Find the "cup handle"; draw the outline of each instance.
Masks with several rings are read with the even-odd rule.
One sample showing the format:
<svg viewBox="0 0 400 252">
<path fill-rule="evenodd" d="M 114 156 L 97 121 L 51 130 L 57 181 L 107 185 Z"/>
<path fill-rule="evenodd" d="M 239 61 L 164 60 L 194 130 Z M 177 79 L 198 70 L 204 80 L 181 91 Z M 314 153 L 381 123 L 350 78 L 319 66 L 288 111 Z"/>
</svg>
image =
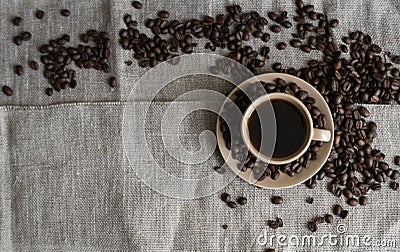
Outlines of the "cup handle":
<svg viewBox="0 0 400 252">
<path fill-rule="evenodd" d="M 314 132 L 312 138 L 312 140 L 325 142 L 329 142 L 331 139 L 331 132 L 328 130 L 324 129 L 320 129 L 314 128 L 313 130 Z"/>
</svg>

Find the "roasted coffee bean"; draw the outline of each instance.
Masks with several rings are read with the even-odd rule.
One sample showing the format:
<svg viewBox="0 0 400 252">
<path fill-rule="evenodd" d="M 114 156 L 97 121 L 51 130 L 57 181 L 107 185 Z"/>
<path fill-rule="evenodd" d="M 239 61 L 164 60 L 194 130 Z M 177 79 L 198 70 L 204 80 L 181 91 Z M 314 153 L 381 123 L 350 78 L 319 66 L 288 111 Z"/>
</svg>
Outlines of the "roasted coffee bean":
<svg viewBox="0 0 400 252">
<path fill-rule="evenodd" d="M 332 223 L 333 221 L 333 216 L 330 214 L 326 214 L 325 217 L 325 222 L 328 223 Z"/>
<path fill-rule="evenodd" d="M 283 198 L 279 196 L 274 196 L 271 198 L 271 202 L 274 204 L 282 204 L 283 202 Z"/>
<path fill-rule="evenodd" d="M 351 206 L 355 206 L 358 205 L 358 200 L 355 198 L 352 198 L 348 199 L 347 203 Z"/>
<path fill-rule="evenodd" d="M 269 220 L 267 223 L 267 224 L 271 229 L 275 229 L 279 228 L 279 223 L 275 220 Z"/>
<path fill-rule="evenodd" d="M 237 200 L 237 202 L 238 204 L 243 205 L 247 204 L 247 199 L 244 197 L 239 197 Z"/>
<path fill-rule="evenodd" d="M 306 201 L 308 204 L 313 204 L 314 200 L 312 197 L 308 197 L 307 196 Z"/>
<path fill-rule="evenodd" d="M 266 250 L 264 251 L 266 252 L 275 252 L 275 249 L 270 248 Z"/>
<path fill-rule="evenodd" d="M 364 196 L 361 196 L 359 199 L 359 204 L 362 205 L 366 205 L 368 202 L 368 198 Z"/>
<path fill-rule="evenodd" d="M 271 31 L 275 33 L 277 33 L 281 32 L 281 30 L 280 26 L 276 25 L 272 25 L 270 28 Z"/>
<path fill-rule="evenodd" d="M 135 9 L 141 9 L 142 7 L 142 3 L 138 1 L 134 1 L 133 0 L 132 5 Z"/>
<path fill-rule="evenodd" d="M 227 193 L 223 193 L 222 195 L 221 193 L 221 200 L 225 202 L 226 203 L 227 203 L 231 200 L 231 196 Z"/>
<path fill-rule="evenodd" d="M 343 210 L 341 206 L 336 204 L 337 205 L 334 205 L 333 209 L 333 213 L 336 215 L 340 215 L 340 214 Z"/>
<path fill-rule="evenodd" d="M 70 11 L 68 9 L 64 9 L 60 11 L 60 14 L 65 17 L 71 16 L 70 15 Z"/>
<path fill-rule="evenodd" d="M 22 76 L 24 71 L 23 72 L 23 67 L 20 65 L 16 65 L 14 68 L 15 75 L 16 74 L 20 76 Z"/>
<path fill-rule="evenodd" d="M 263 42 L 268 42 L 270 39 L 270 34 L 266 33 L 264 33 L 261 38 Z"/>
<path fill-rule="evenodd" d="M 38 70 L 39 69 L 39 65 L 38 62 L 37 62 L 33 60 L 29 62 L 29 64 L 30 68 L 34 70 Z"/>
<path fill-rule="evenodd" d="M 115 77 L 111 77 L 109 81 L 109 85 L 111 88 L 115 88 L 117 84 L 116 82 L 116 78 Z"/>
<path fill-rule="evenodd" d="M 35 17 L 38 19 L 43 19 L 43 18 L 45 14 L 45 12 L 41 10 L 37 10 L 35 14 Z"/>
<path fill-rule="evenodd" d="M 340 216 L 343 220 L 344 219 L 348 216 L 348 211 L 347 210 L 343 210 L 340 214 Z"/>
<path fill-rule="evenodd" d="M 229 226 L 225 224 L 221 226 L 223 227 L 222 228 L 226 230 L 228 227 Z"/>
<path fill-rule="evenodd" d="M 17 45 L 21 45 L 23 40 L 22 41 L 22 37 L 20 36 L 16 36 L 13 38 L 13 42 Z"/>
<path fill-rule="evenodd" d="M 13 91 L 12 88 L 6 85 L 5 84 L 2 88 L 3 93 L 8 96 L 12 96 L 13 95 Z"/>
<path fill-rule="evenodd" d="M 52 96 L 53 94 L 53 89 L 51 88 L 47 88 L 45 92 L 48 96 Z"/>
<path fill-rule="evenodd" d="M 31 39 L 32 37 L 31 33 L 29 32 L 23 32 L 21 35 L 21 37 L 23 41 L 27 41 Z"/>
<path fill-rule="evenodd" d="M 396 170 L 394 170 L 390 177 L 392 180 L 397 180 L 400 176 L 400 172 Z"/>
<path fill-rule="evenodd" d="M 287 46 L 288 45 L 284 42 L 281 42 L 277 44 L 277 49 L 280 50 L 284 50 Z"/>
<path fill-rule="evenodd" d="M 317 225 L 315 221 L 310 221 L 307 226 L 308 226 L 308 229 L 312 232 L 316 232 L 317 230 Z"/>
<path fill-rule="evenodd" d="M 237 204 L 235 202 L 231 201 L 230 201 L 227 203 L 228 207 L 232 208 L 236 208 L 237 206 Z"/>
<path fill-rule="evenodd" d="M 165 11 L 160 11 L 159 13 L 158 11 L 158 16 L 163 19 L 165 19 L 169 18 L 170 15 L 169 12 Z"/>
<path fill-rule="evenodd" d="M 12 23 L 16 26 L 19 26 L 22 21 L 22 18 L 20 17 L 15 17 L 12 19 Z"/>
<path fill-rule="evenodd" d="M 336 28 L 339 24 L 339 20 L 335 19 L 334 19 L 330 21 L 330 25 L 332 28 Z"/>
<path fill-rule="evenodd" d="M 300 40 L 296 39 L 294 39 L 290 41 L 290 45 L 295 48 L 297 48 L 301 47 L 302 44 Z"/>
<path fill-rule="evenodd" d="M 312 48 L 308 45 L 303 45 L 300 47 L 302 51 L 307 53 L 311 52 Z"/>
<path fill-rule="evenodd" d="M 395 164 L 399 166 L 400 166 L 400 156 L 395 156 L 394 161 Z"/>
</svg>

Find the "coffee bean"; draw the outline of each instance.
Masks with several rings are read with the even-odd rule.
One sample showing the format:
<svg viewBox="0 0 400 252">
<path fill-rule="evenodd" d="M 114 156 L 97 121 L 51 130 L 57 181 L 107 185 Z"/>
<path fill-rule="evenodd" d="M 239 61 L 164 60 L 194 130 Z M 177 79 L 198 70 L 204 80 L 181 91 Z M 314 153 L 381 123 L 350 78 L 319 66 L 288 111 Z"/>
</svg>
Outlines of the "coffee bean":
<svg viewBox="0 0 400 252">
<path fill-rule="evenodd" d="M 267 224 L 271 229 L 275 229 L 279 228 L 279 223 L 275 220 L 269 220 L 267 223 Z"/>
<path fill-rule="evenodd" d="M 295 48 L 297 48 L 301 47 L 302 44 L 300 40 L 296 39 L 294 39 L 290 41 L 290 45 Z"/>
<path fill-rule="evenodd" d="M 307 196 L 306 201 L 308 204 L 313 204 L 314 200 L 312 197 L 308 197 Z"/>
<path fill-rule="evenodd" d="M 158 16 L 163 19 L 166 19 L 170 17 L 170 16 L 169 12 L 165 11 L 160 11 L 159 13 L 158 11 Z"/>
<path fill-rule="evenodd" d="M 339 24 L 339 20 L 335 19 L 334 19 L 330 21 L 330 25 L 332 28 L 336 28 Z"/>
<path fill-rule="evenodd" d="M 340 214 L 343 210 L 341 206 L 336 204 L 337 205 L 334 205 L 333 209 L 333 213 L 336 215 L 340 215 Z"/>
<path fill-rule="evenodd" d="M 310 46 L 306 45 L 303 45 L 300 47 L 302 51 L 308 53 L 312 51 L 310 50 L 312 50 Z"/>
<path fill-rule="evenodd" d="M 309 222 L 307 226 L 308 226 L 308 229 L 312 232 L 316 232 L 317 230 L 317 225 L 315 221 L 310 221 L 312 222 Z"/>
<path fill-rule="evenodd" d="M 231 200 L 231 196 L 227 193 L 223 193 L 222 195 L 221 193 L 221 200 L 225 202 L 226 203 L 227 203 Z"/>
<path fill-rule="evenodd" d="M 275 33 L 279 33 L 281 30 L 280 26 L 276 25 L 272 25 L 270 28 L 271 31 Z"/>
<path fill-rule="evenodd" d="M 355 198 L 352 198 L 348 199 L 347 203 L 351 206 L 355 206 L 358 205 L 358 200 Z"/>
<path fill-rule="evenodd" d="M 282 204 L 283 202 L 283 198 L 279 196 L 274 196 L 271 198 L 271 202 L 274 204 Z"/>
<path fill-rule="evenodd" d="M 22 41 L 22 37 L 20 36 L 16 36 L 13 38 L 13 42 L 17 45 L 21 45 L 23 40 Z"/>
<path fill-rule="evenodd" d="M 389 177 L 393 180 L 397 180 L 400 176 L 400 172 L 396 170 L 394 171 L 393 171 L 392 175 Z"/>
<path fill-rule="evenodd" d="M 395 156 L 394 161 L 395 164 L 399 166 L 400 166 L 400 156 Z"/>
<path fill-rule="evenodd" d="M 30 68 L 34 70 L 38 70 L 39 68 L 39 64 L 35 61 L 33 60 L 29 62 L 29 64 Z"/>
<path fill-rule="evenodd" d="M 32 37 L 31 33 L 29 32 L 23 32 L 21 35 L 23 41 L 27 41 L 31 39 Z"/>
<path fill-rule="evenodd" d="M 277 44 L 277 49 L 280 50 L 284 50 L 287 46 L 288 45 L 284 42 L 281 42 Z"/>
<path fill-rule="evenodd" d="M 43 19 L 43 18 L 45 14 L 45 12 L 41 10 L 37 10 L 35 14 L 35 17 L 38 19 Z"/>
<path fill-rule="evenodd" d="M 45 92 L 48 96 L 52 96 L 53 94 L 53 89 L 51 88 L 47 88 Z"/>
<path fill-rule="evenodd" d="M 23 74 L 23 67 L 20 65 L 16 65 L 14 68 L 15 75 L 16 73 L 18 76 L 22 76 Z"/>
<path fill-rule="evenodd" d="M 360 206 L 361 205 L 366 205 L 368 202 L 368 198 L 364 196 L 361 196 L 359 199 Z"/>
<path fill-rule="evenodd" d="M 12 88 L 6 85 L 5 84 L 2 88 L 3 93 L 8 96 L 12 96 L 13 94 L 13 90 L 11 89 Z"/>
<path fill-rule="evenodd" d="M 70 11 L 68 9 L 64 9 L 60 11 L 60 14 L 65 17 L 71 16 L 70 15 Z"/>
<path fill-rule="evenodd" d="M 247 203 L 247 199 L 244 197 L 240 197 L 237 199 L 237 203 L 241 205 L 245 205 Z"/>
<path fill-rule="evenodd" d="M 266 252 L 275 252 L 275 249 L 270 248 L 266 250 L 264 251 Z"/>
<path fill-rule="evenodd" d="M 330 214 L 326 214 L 325 217 L 325 222 L 328 223 L 332 223 L 333 221 L 333 216 Z"/>
<path fill-rule="evenodd" d="M 109 81 L 109 85 L 111 88 L 115 88 L 117 84 L 116 82 L 116 78 L 115 77 L 111 77 Z"/>
<path fill-rule="evenodd" d="M 264 33 L 261 38 L 263 42 L 268 42 L 270 39 L 270 34 L 266 33 Z"/>
<path fill-rule="evenodd" d="M 343 210 L 340 214 L 340 216 L 343 220 L 344 219 L 348 216 L 348 211 L 347 210 Z"/>
<path fill-rule="evenodd" d="M 227 203 L 228 207 L 232 208 L 236 208 L 237 206 L 237 204 L 235 202 L 231 201 L 230 201 Z"/>
<path fill-rule="evenodd" d="M 275 21 L 278 17 L 278 15 L 274 12 L 270 12 L 269 11 L 268 16 L 272 21 Z"/>
<path fill-rule="evenodd" d="M 22 21 L 22 18 L 20 17 L 15 17 L 12 19 L 12 23 L 16 26 L 19 26 Z"/>
<path fill-rule="evenodd" d="M 222 228 L 226 230 L 228 227 L 229 226 L 225 224 L 221 226 L 223 227 Z"/>
<path fill-rule="evenodd" d="M 142 3 L 138 1 L 134 1 L 133 0 L 132 5 L 135 9 L 141 9 L 142 7 Z"/>
</svg>

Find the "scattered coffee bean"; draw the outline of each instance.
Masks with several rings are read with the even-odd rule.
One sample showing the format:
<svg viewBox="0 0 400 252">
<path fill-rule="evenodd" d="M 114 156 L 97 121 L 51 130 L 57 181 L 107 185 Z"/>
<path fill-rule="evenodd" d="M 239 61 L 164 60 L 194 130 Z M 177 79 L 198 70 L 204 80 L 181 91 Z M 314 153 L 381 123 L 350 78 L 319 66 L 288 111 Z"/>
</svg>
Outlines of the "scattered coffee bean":
<svg viewBox="0 0 400 252">
<path fill-rule="evenodd" d="M 247 202 L 247 198 L 243 197 L 239 197 L 237 200 L 237 203 L 241 205 L 245 205 Z"/>
<path fill-rule="evenodd" d="M 330 25 L 332 28 L 336 28 L 339 24 L 339 20 L 335 19 L 334 19 L 330 21 Z"/>
<path fill-rule="evenodd" d="M 39 69 L 39 65 L 38 62 L 37 62 L 33 60 L 29 62 L 29 65 L 32 70 L 38 70 Z"/>
<path fill-rule="evenodd" d="M 222 228 L 226 230 L 228 227 L 229 226 L 225 224 L 221 226 L 223 227 Z"/>
<path fill-rule="evenodd" d="M 13 42 L 17 45 L 21 45 L 23 40 L 22 41 L 22 37 L 20 36 L 16 36 L 13 38 Z"/>
<path fill-rule="evenodd" d="M 168 19 L 170 15 L 169 12 L 165 11 L 160 11 L 159 13 L 158 11 L 158 16 L 163 19 Z"/>
<path fill-rule="evenodd" d="M 51 88 L 47 88 L 45 92 L 48 96 L 52 96 L 53 94 L 53 89 Z"/>
<path fill-rule="evenodd" d="M 60 14 L 65 17 L 69 17 L 70 15 L 70 11 L 68 9 L 64 9 L 60 11 Z"/>
<path fill-rule="evenodd" d="M 359 202 L 358 201 L 356 198 L 351 198 L 350 199 L 349 198 L 347 202 L 350 206 L 354 206 L 358 205 Z"/>
<path fill-rule="evenodd" d="M 361 205 L 366 205 L 368 202 L 368 198 L 364 196 L 361 196 L 359 199 L 360 206 Z"/>
<path fill-rule="evenodd" d="M 330 214 L 326 214 L 325 217 L 325 222 L 328 223 L 332 223 L 333 221 L 333 216 Z"/>
<path fill-rule="evenodd" d="M 218 166 L 214 166 L 213 168 L 216 172 L 220 174 L 224 174 L 226 171 L 224 167 Z"/>
<path fill-rule="evenodd" d="M 343 210 L 340 214 L 340 216 L 343 220 L 344 219 L 348 216 L 348 211 L 347 210 Z"/>
<path fill-rule="evenodd" d="M 117 84 L 116 79 L 115 77 L 111 77 L 109 81 L 109 85 L 111 88 L 115 88 Z"/>
<path fill-rule="evenodd" d="M 314 200 L 312 197 L 308 197 L 307 196 L 306 201 L 308 204 L 313 204 Z"/>
<path fill-rule="evenodd" d="M 133 0 L 132 5 L 135 9 L 141 9 L 142 7 L 142 3 L 138 1 L 134 1 Z"/>
<path fill-rule="evenodd" d="M 16 65 L 14 68 L 15 75 L 16 73 L 18 76 L 22 76 L 23 74 L 23 67 L 20 65 Z"/>
<path fill-rule="evenodd" d="M 221 193 L 221 200 L 225 202 L 226 203 L 227 203 L 231 200 L 231 196 L 227 193 L 223 193 L 222 195 Z"/>
<path fill-rule="evenodd" d="M 23 32 L 21 35 L 21 37 L 23 41 L 27 41 L 31 39 L 32 37 L 31 33 L 29 32 Z"/>
<path fill-rule="evenodd" d="M 284 50 L 287 46 L 288 45 L 284 42 L 281 42 L 277 44 L 277 49 L 280 50 Z"/>
<path fill-rule="evenodd" d="M 131 66 L 133 63 L 133 62 L 129 60 L 130 61 L 126 61 L 124 62 L 127 66 Z"/>
<path fill-rule="evenodd" d="M 41 10 L 37 10 L 35 14 L 35 17 L 38 19 L 43 19 L 43 18 L 45 14 L 45 12 Z"/>
<path fill-rule="evenodd" d="M 317 225 L 315 221 L 310 221 L 308 224 L 308 229 L 312 232 L 316 232 L 317 230 Z"/>
<path fill-rule="evenodd" d="M 272 25 L 270 28 L 271 31 L 275 33 L 277 33 L 281 32 L 281 30 L 280 26 L 276 25 Z"/>
<path fill-rule="evenodd" d="M 395 156 L 394 161 L 395 164 L 399 166 L 400 166 L 400 156 Z"/>
<path fill-rule="evenodd" d="M 336 204 L 337 205 L 334 205 L 333 209 L 333 213 L 336 215 L 340 215 L 340 214 L 342 211 L 343 210 L 341 206 Z"/>
<path fill-rule="evenodd" d="M 12 96 L 13 94 L 13 90 L 11 89 L 12 88 L 6 85 L 5 84 L 2 88 L 3 93 L 8 96 Z"/>
<path fill-rule="evenodd" d="M 279 196 L 274 196 L 271 198 L 271 202 L 274 204 L 282 204 L 283 202 L 283 198 Z"/>
<path fill-rule="evenodd" d="M 12 19 L 12 23 L 16 26 L 19 26 L 22 21 L 22 18 L 20 17 L 15 17 Z"/>
<path fill-rule="evenodd" d="M 295 48 L 297 48 L 301 47 L 302 44 L 300 40 L 296 39 L 294 39 L 290 41 L 290 45 Z"/>
<path fill-rule="evenodd" d="M 232 208 L 236 208 L 237 206 L 237 204 L 235 202 L 231 201 L 230 201 L 227 203 L 228 207 Z"/>
</svg>

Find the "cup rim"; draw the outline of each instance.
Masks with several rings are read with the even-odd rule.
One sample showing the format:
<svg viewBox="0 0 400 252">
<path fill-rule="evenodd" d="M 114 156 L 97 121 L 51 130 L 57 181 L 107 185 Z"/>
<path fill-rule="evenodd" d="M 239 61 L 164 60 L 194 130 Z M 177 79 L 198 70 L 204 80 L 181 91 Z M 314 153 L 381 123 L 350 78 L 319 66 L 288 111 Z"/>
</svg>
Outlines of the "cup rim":
<svg viewBox="0 0 400 252">
<path fill-rule="evenodd" d="M 241 123 L 241 132 L 242 138 L 246 146 L 254 156 L 262 161 L 275 165 L 280 165 L 289 163 L 299 158 L 306 152 L 308 148 L 311 143 L 314 132 L 313 123 L 312 118 L 310 113 L 304 104 L 297 98 L 291 95 L 284 93 L 274 92 L 276 93 L 265 94 L 256 98 L 249 106 L 245 111 L 242 118 Z M 281 98 L 287 100 L 293 104 L 297 105 L 304 114 L 306 118 L 308 125 L 308 131 L 307 140 L 300 151 L 299 151 L 294 155 L 289 158 L 283 158 L 277 159 L 263 154 L 256 150 L 256 148 L 251 144 L 249 135 L 249 131 L 247 125 L 247 121 L 250 117 L 252 113 L 256 110 L 257 106 L 263 103 L 272 99 L 276 99 Z M 275 140 L 274 145 L 275 147 Z"/>
</svg>

